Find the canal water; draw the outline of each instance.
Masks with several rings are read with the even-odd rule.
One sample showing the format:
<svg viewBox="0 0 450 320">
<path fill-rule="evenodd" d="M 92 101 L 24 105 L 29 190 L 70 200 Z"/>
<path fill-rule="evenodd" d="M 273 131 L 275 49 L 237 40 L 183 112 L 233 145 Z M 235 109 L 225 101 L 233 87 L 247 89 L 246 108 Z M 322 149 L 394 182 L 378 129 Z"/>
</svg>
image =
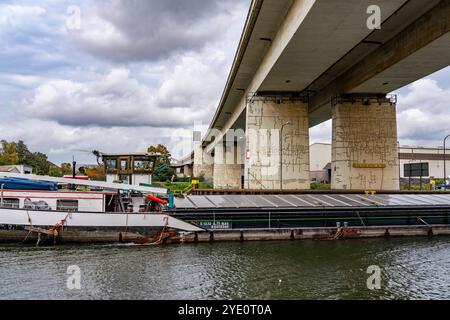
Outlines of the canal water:
<svg viewBox="0 0 450 320">
<path fill-rule="evenodd" d="M 364 240 L 260 242 L 170 245 L 157 247 L 130 245 L 98 245 L 43 247 L 8 245 L 0 245 L 0 299 L 7 299 L 450 299 L 450 238 L 432 238 L 372 239 Z M 381 271 L 378 279 L 376 270 Z M 79 282 L 80 289 L 75 288 Z"/>
</svg>

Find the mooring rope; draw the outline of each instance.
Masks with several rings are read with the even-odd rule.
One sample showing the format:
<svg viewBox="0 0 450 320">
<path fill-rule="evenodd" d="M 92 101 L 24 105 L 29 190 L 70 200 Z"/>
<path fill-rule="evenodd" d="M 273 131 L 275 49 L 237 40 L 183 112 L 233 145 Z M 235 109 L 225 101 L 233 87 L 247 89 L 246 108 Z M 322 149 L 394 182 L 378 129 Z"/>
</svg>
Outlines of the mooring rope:
<svg viewBox="0 0 450 320">
<path fill-rule="evenodd" d="M 168 225 L 168 221 L 169 219 L 167 216 L 162 219 L 164 219 L 163 228 L 160 234 L 160 236 L 158 240 L 152 243 L 149 244 L 151 245 L 159 245 L 161 244 L 163 239 L 162 239 L 165 233 L 165 231 Z"/>
<path fill-rule="evenodd" d="M 30 215 L 29 216 L 29 212 L 28 210 L 26 211 L 28 219 L 28 224 L 29 222 L 31 229 L 33 226 L 32 221 Z M 33 230 L 29 230 L 29 231 L 26 236 L 23 240 L 19 242 L 21 244 L 25 242 L 28 238 L 32 231 Z"/>
<path fill-rule="evenodd" d="M 339 227 L 338 227 L 336 231 L 336 233 L 333 239 L 334 240 L 336 240 L 340 238 L 343 234 L 343 228 Z"/>
<path fill-rule="evenodd" d="M 361 222 L 364 227 L 366 226 L 361 216 L 360 215 L 359 211 L 357 211 L 357 214 Z"/>
<path fill-rule="evenodd" d="M 19 243 L 21 244 L 25 242 L 28 238 L 32 231 L 31 229 L 27 234 L 25 238 L 20 242 Z"/>
<path fill-rule="evenodd" d="M 65 218 L 56 223 L 53 228 L 49 229 L 48 231 L 53 231 L 54 243 L 55 244 L 56 244 L 58 236 L 59 236 L 59 228 L 60 230 L 60 231 L 64 231 L 64 225 L 66 224 L 67 220 L 69 217 L 72 218 L 71 211 L 69 211 L 65 217 Z"/>
</svg>

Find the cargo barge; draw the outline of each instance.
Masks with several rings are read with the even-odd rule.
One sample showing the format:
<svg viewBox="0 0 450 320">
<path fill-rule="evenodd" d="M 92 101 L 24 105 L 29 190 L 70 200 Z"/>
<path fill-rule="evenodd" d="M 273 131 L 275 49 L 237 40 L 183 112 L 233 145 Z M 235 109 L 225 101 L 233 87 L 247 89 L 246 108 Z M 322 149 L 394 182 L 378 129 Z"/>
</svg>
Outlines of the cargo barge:
<svg viewBox="0 0 450 320">
<path fill-rule="evenodd" d="M 299 194 L 264 194 L 194 195 L 172 199 L 165 189 L 99 182 L 74 180 L 48 177 L 28 176 L 30 181 L 14 180 L 13 185 L 27 186 L 28 190 L 16 190 L 2 189 L 0 212 L 0 242 L 17 243 L 65 243 L 69 242 L 88 243 L 107 243 L 126 242 L 146 244 L 263 240 L 290 240 L 311 239 L 332 240 L 369 237 L 450 235 L 450 193 L 420 194 L 359 194 L 355 193 Z M 86 190 L 61 190 L 59 186 L 51 185 L 55 183 L 68 183 L 87 186 Z M 35 190 L 31 181 L 49 180 Z M 156 197 L 157 193 L 167 198 L 168 202 Z"/>
<path fill-rule="evenodd" d="M 175 200 L 175 208 L 167 212 L 172 216 L 207 230 L 207 233 L 196 233 L 182 239 L 187 242 L 269 240 L 324 239 L 338 239 L 395 236 L 415 236 L 450 235 L 449 217 L 450 213 L 450 194 L 331 194 L 236 195 L 215 195 L 191 196 Z"/>
</svg>

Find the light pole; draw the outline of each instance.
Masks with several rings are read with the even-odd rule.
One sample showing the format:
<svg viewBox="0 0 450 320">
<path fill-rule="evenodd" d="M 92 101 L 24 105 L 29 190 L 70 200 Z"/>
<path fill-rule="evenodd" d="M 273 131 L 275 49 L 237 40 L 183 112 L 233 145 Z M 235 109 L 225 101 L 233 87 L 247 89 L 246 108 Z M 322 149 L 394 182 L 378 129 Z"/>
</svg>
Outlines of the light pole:
<svg viewBox="0 0 450 320">
<path fill-rule="evenodd" d="M 283 174 L 282 156 L 283 150 L 282 146 L 283 134 L 283 130 L 285 126 L 293 124 L 289 121 L 285 123 L 281 126 L 280 135 L 280 190 L 284 189 L 283 188 L 283 179 L 282 172 Z"/>
<path fill-rule="evenodd" d="M 444 167 L 444 183 L 446 186 L 446 181 L 447 177 L 446 172 L 446 141 L 448 137 L 449 139 L 450 135 L 447 135 L 444 139 L 443 147 L 443 151 Z"/>
</svg>

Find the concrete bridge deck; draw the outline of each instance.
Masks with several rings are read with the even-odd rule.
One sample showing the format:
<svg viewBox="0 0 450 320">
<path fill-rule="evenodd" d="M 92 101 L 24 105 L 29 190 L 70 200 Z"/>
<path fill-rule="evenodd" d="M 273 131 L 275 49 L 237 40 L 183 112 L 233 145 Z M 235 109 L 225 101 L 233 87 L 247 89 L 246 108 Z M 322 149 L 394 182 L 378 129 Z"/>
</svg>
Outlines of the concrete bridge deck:
<svg viewBox="0 0 450 320">
<path fill-rule="evenodd" d="M 450 0 L 351 0 L 345 1 L 323 0 L 253 0 L 230 73 L 217 109 L 205 137 L 201 138 L 201 130 L 194 129 L 193 175 L 214 183 L 214 188 L 278 189 L 309 189 L 309 128 L 332 118 L 332 143 L 331 184 L 333 189 L 346 190 L 364 189 L 395 190 L 400 189 L 399 176 L 397 117 L 396 110 L 397 98 L 389 93 L 450 65 Z M 377 16 L 379 21 L 376 27 L 369 23 Z"/>
</svg>

